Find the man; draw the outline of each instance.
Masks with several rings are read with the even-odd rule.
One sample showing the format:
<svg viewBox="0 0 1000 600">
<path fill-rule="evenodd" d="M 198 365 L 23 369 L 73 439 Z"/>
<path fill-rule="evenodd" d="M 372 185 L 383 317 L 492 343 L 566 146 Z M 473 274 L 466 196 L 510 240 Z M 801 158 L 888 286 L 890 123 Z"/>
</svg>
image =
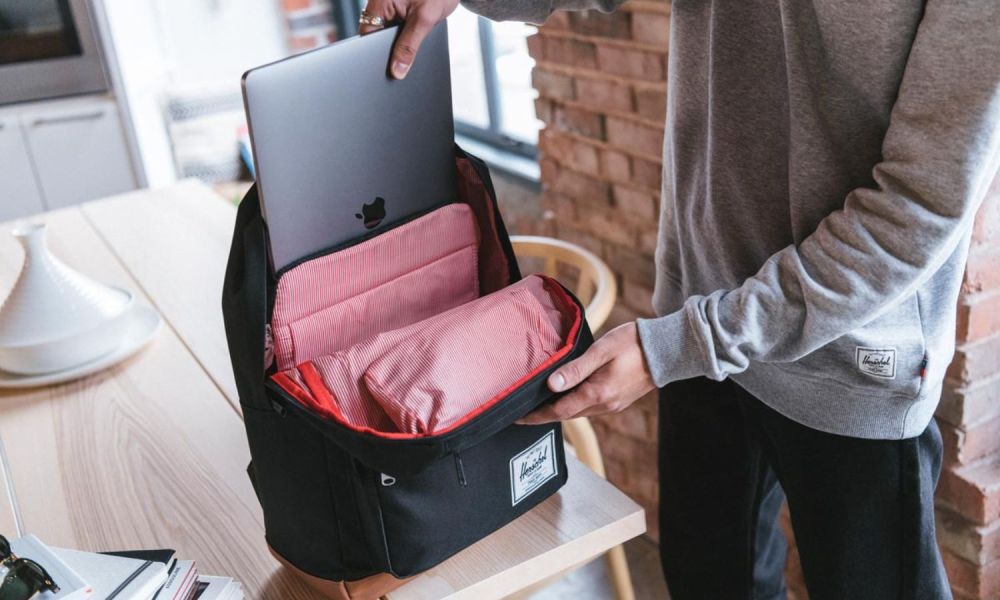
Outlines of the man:
<svg viewBox="0 0 1000 600">
<path fill-rule="evenodd" d="M 933 494 L 940 468 L 941 439 L 932 418 L 953 351 L 956 306 L 974 215 L 1000 162 L 1000 3 L 995 0 L 674 0 L 671 11 L 667 124 L 654 308 L 659 317 L 617 327 L 551 377 L 548 385 L 565 396 L 522 420 L 531 423 L 621 411 L 654 387 L 662 387 L 660 434 L 662 563 L 673 599 L 783 598 L 785 545 L 774 519 L 786 495 L 810 597 L 816 599 L 950 598 L 934 535 Z M 390 70 L 403 78 L 427 30 L 454 10 L 457 0 L 370 0 L 363 21 L 405 20 Z M 469 8 L 494 19 L 544 20 L 553 8 L 615 8 L 610 0 L 465 0 Z"/>
</svg>

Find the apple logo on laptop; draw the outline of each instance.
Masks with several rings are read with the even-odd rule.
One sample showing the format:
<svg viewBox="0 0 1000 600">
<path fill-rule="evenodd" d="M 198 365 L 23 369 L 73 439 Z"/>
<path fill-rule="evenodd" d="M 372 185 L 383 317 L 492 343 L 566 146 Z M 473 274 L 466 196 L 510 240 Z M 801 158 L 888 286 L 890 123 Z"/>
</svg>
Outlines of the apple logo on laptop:
<svg viewBox="0 0 1000 600">
<path fill-rule="evenodd" d="M 366 229 L 373 229 L 379 225 L 386 216 L 386 212 L 384 206 L 385 200 L 381 197 L 376 197 L 372 203 L 363 204 L 361 213 L 355 213 L 356 218 L 362 220 Z"/>
</svg>

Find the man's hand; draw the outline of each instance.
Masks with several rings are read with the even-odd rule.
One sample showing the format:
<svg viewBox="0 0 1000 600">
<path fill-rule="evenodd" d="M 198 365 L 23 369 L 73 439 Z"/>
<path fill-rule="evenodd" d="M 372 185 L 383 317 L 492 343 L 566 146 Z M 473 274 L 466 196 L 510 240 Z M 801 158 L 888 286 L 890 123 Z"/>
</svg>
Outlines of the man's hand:
<svg viewBox="0 0 1000 600">
<path fill-rule="evenodd" d="M 460 0 L 370 0 L 364 10 L 368 15 L 381 18 L 386 22 L 403 21 L 404 25 L 395 43 L 389 69 L 392 76 L 397 79 L 403 79 L 411 68 L 421 43 L 436 24 L 448 17 L 458 6 Z M 381 29 L 375 26 L 362 24 L 359 29 L 362 35 Z"/>
<path fill-rule="evenodd" d="M 554 403 L 543 406 L 519 420 L 519 424 L 537 424 L 579 417 L 621 412 L 647 393 L 655 388 L 641 348 L 635 322 L 630 322 L 614 329 L 595 342 L 582 356 L 564 365 L 548 378 L 549 388 L 557 392 L 576 387 Z"/>
</svg>

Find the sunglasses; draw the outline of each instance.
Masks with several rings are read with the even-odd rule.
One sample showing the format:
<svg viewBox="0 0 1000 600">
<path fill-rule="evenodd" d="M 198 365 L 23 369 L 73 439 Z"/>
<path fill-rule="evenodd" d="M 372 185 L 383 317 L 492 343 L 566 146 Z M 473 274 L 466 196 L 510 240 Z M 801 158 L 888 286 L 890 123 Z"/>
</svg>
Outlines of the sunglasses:
<svg viewBox="0 0 1000 600">
<path fill-rule="evenodd" d="M 40 592 L 47 591 L 57 593 L 61 590 L 54 582 L 52 578 L 44 568 L 36 562 L 30 559 L 17 557 L 12 553 L 10 543 L 4 536 L 0 535 L 0 565 L 8 569 L 0 582 L 0 600 L 28 600 Z"/>
</svg>

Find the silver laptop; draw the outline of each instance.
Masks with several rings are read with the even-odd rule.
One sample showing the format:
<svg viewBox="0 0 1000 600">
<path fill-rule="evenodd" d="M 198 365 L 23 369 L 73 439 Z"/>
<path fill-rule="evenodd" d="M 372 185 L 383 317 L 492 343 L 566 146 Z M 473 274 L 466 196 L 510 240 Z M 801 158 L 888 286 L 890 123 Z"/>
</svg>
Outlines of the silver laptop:
<svg viewBox="0 0 1000 600">
<path fill-rule="evenodd" d="M 304 257 L 354 239 L 456 199 L 453 121 L 446 23 L 442 22 L 428 35 L 406 79 L 398 82 L 387 75 L 389 60 L 398 26 L 353 38 L 248 71 L 243 77 L 243 89 L 262 211 L 268 227 L 274 268 L 279 270 Z"/>
</svg>

